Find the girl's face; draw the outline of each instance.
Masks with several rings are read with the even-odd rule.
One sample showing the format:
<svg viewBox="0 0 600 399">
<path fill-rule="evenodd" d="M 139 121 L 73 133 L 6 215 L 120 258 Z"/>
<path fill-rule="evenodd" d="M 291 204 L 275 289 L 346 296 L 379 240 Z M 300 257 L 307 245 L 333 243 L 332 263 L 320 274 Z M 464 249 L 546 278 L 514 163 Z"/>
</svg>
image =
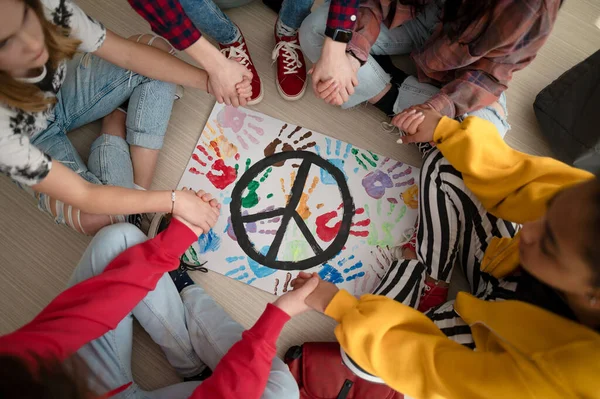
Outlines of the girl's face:
<svg viewBox="0 0 600 399">
<path fill-rule="evenodd" d="M 520 249 L 520 259 L 522 267 L 541 281 L 565 293 L 576 295 L 591 295 L 597 291 L 593 286 L 594 276 L 591 266 L 584 255 L 588 249 L 600 243 L 593 243 L 589 233 L 592 218 L 596 210 L 592 209 L 592 198 L 595 189 L 593 183 L 584 183 L 560 192 L 548 202 L 546 214 L 539 220 L 524 224 L 521 232 Z"/>
<path fill-rule="evenodd" d="M 45 43 L 44 35 L 40 21 L 35 12 L 21 0 L 0 0 L 0 45 L 0 70 L 14 77 L 24 77 L 47 63 L 49 56 Z"/>
</svg>

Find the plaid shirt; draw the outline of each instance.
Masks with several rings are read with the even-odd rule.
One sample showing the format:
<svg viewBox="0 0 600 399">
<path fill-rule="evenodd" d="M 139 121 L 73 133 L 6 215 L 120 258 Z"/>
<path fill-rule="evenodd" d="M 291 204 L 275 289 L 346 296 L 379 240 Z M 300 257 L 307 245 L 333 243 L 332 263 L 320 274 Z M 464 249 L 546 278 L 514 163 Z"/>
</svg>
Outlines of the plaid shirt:
<svg viewBox="0 0 600 399">
<path fill-rule="evenodd" d="M 128 0 L 129 4 L 145 19 L 150 23 L 152 29 L 155 33 L 164 37 L 178 50 L 185 50 L 197 41 L 201 36 L 200 32 L 184 12 L 178 0 Z"/>
<path fill-rule="evenodd" d="M 478 33 L 479 24 L 474 24 L 455 42 L 450 42 L 442 30 L 441 23 L 436 27 L 432 35 L 421 49 L 416 49 L 410 54 L 417 67 L 419 80 L 441 86 L 441 91 L 426 102 L 443 114 L 452 117 L 483 108 L 497 101 L 502 92 L 506 90 L 514 72 L 523 69 L 534 59 L 537 53 L 548 37 L 555 21 L 561 0 L 500 0 L 495 9 L 488 28 L 476 42 L 466 45 L 460 43 L 469 43 Z M 393 8 L 394 0 L 361 0 L 357 23 L 352 40 L 348 47 L 358 58 L 365 61 L 380 32 L 381 23 L 392 29 L 411 19 L 409 9 L 398 4 Z"/>
<path fill-rule="evenodd" d="M 170 41 L 173 46 L 179 50 L 184 50 L 196 42 L 201 36 L 200 32 L 185 13 L 178 0 L 128 0 L 129 4 L 145 19 L 149 22 L 153 31 Z M 355 27 L 360 0 L 332 0 L 330 5 L 328 22 L 327 25 L 334 29 L 342 29 L 351 30 Z"/>
</svg>

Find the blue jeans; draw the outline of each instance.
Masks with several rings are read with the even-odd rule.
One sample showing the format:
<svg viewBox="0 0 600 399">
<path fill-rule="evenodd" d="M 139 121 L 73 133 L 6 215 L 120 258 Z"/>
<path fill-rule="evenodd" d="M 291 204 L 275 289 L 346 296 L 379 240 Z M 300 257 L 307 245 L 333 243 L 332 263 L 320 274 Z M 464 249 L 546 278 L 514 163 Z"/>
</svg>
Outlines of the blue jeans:
<svg viewBox="0 0 600 399">
<path fill-rule="evenodd" d="M 239 35 L 239 28 L 220 10 L 246 5 L 253 0 L 179 0 L 185 12 L 199 30 L 223 44 L 228 44 L 233 42 Z M 279 15 L 279 17 L 284 25 L 294 29 L 298 29 L 304 20 L 310 13 L 314 0 L 284 0 Z"/>
<path fill-rule="evenodd" d="M 174 84 L 154 80 L 134 73 L 127 71 L 91 54 L 77 54 L 67 65 L 66 78 L 57 96 L 57 104 L 49 116 L 47 129 L 33 136 L 31 140 L 32 144 L 51 156 L 55 160 L 70 168 L 90 183 L 134 188 L 133 169 L 129 151 L 129 144 L 155 150 L 161 149 L 172 108 L 176 88 Z M 67 136 L 67 132 L 102 118 L 112 112 L 129 97 L 129 103 L 126 124 L 127 139 L 102 133 L 92 144 L 87 165 L 83 161 Z M 45 194 L 39 194 L 37 206 L 49 213 Z M 57 223 L 64 223 L 62 219 Z"/>
<path fill-rule="evenodd" d="M 442 6 L 434 2 L 413 19 L 396 28 L 390 30 L 383 23 L 376 43 L 372 46 L 371 53 L 377 55 L 385 54 L 390 55 L 408 54 L 414 49 L 422 48 L 439 21 L 439 16 Z M 357 76 L 359 83 L 355 88 L 355 92 L 341 108 L 349 108 L 365 102 L 382 92 L 386 86 L 391 80 L 391 76 L 383 70 L 373 57 L 369 56 L 367 62 L 359 70 Z M 299 40 L 304 54 L 315 64 L 320 57 L 325 37 L 325 31 L 329 7 L 329 1 L 306 17 L 299 31 Z M 399 89 L 399 95 L 394 106 L 394 112 L 398 113 L 410 106 L 424 103 L 428 98 L 439 92 L 439 88 L 430 84 L 419 82 L 415 77 L 408 77 Z M 500 115 L 496 109 L 490 106 L 458 116 L 463 117 L 472 115 L 491 121 L 500 133 L 503 137 L 510 128 L 507 119 L 506 97 L 503 92 L 498 102 L 504 111 L 504 116 Z"/>
<path fill-rule="evenodd" d="M 190 285 L 179 294 L 167 273 L 159 281 L 154 291 L 150 292 L 116 328 L 81 348 L 77 353 L 86 363 L 90 370 L 88 385 L 96 394 L 103 394 L 133 381 L 131 367 L 133 328 L 134 316 L 144 329 L 163 350 L 169 362 L 182 377 L 194 377 L 207 366 L 213 370 L 232 345 L 240 340 L 244 328 L 236 322 L 198 285 Z M 146 236 L 131 224 L 117 224 L 104 228 L 96 234 L 79 263 L 69 283 L 71 285 L 100 274 L 115 257 L 128 248 L 146 240 Z M 278 358 L 274 358 L 267 386 L 262 398 L 269 399 L 297 399 L 299 395 L 298 387 L 287 366 Z M 201 382 L 184 382 L 150 392 L 144 391 L 134 382 L 130 387 L 115 397 L 121 399 L 187 399 Z"/>
</svg>

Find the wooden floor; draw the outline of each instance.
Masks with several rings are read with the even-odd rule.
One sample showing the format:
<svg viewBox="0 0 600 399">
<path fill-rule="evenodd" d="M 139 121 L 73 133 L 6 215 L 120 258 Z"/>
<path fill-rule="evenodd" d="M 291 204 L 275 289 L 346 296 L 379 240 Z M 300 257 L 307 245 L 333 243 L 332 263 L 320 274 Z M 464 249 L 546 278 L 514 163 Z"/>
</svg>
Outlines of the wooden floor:
<svg viewBox="0 0 600 399">
<path fill-rule="evenodd" d="M 89 240 L 62 226 L 55 225 L 50 218 L 37 210 L 31 198 L 2 175 L 0 179 L 0 204 L 2 209 L 0 239 L 0 264 L 4 273 L 0 283 L 0 333 L 7 333 L 26 323 L 63 289 Z M 227 12 L 245 34 L 249 48 L 265 87 L 265 100 L 254 108 L 267 114 L 409 163 L 418 164 L 419 157 L 415 150 L 397 145 L 380 127 L 381 114 L 372 107 L 362 106 L 347 112 L 324 104 L 309 91 L 300 102 L 285 102 L 279 97 L 274 84 L 271 51 L 274 45 L 272 34 L 276 16 L 258 0 L 248 6 Z M 508 92 L 509 123 L 513 126 L 506 138 L 511 146 L 531 154 L 550 155 L 549 148 L 539 131 L 533 114 L 532 103 L 537 93 L 566 70 L 600 48 L 600 30 L 594 24 L 600 14 L 600 2 L 596 0 L 567 0 L 560 13 L 552 35 L 533 63 L 526 69 L 516 74 Z M 175 105 L 153 187 L 157 189 L 170 189 L 176 186 L 214 103 L 214 98 L 200 91 L 186 90 L 185 97 Z M 251 326 L 273 296 L 214 273 L 194 277 L 237 320 L 245 326 Z M 178 381 L 160 352 L 145 333 L 137 329 L 134 353 L 134 377 L 145 389 L 153 389 Z M 79 4 L 92 16 L 100 20 L 110 29 L 124 36 L 150 31 L 147 24 L 131 9 L 125 0 L 78 0 Z M 280 355 L 291 345 L 312 340 L 333 340 L 333 323 L 318 313 L 304 314 L 288 323 L 278 343 Z M 99 130 L 99 124 L 95 123 L 71 133 L 70 137 L 85 153 Z"/>
</svg>

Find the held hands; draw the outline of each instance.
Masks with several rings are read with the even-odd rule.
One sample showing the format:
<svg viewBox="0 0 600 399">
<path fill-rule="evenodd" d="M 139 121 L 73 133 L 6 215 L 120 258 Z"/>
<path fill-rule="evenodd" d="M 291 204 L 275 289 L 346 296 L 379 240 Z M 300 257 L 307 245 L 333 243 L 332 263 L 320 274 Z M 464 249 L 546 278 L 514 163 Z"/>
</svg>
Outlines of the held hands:
<svg viewBox="0 0 600 399">
<path fill-rule="evenodd" d="M 391 123 L 399 129 L 405 132 L 407 135 L 402 137 L 396 142 L 401 143 L 433 142 L 434 132 L 442 116 L 439 112 L 435 110 L 426 104 L 409 107 L 393 117 Z"/>
<path fill-rule="evenodd" d="M 219 53 L 221 57 L 214 67 L 207 71 L 209 75 L 208 82 L 208 92 L 216 97 L 217 103 L 223 103 L 237 107 L 246 105 L 252 94 L 251 84 L 253 75 L 250 71 L 233 59 L 229 59 Z"/>
<path fill-rule="evenodd" d="M 321 280 L 317 273 L 310 274 L 305 272 L 300 272 L 296 278 L 291 281 L 291 285 L 295 290 L 291 292 L 301 291 L 304 292 L 310 288 L 310 292 L 305 297 L 304 301 L 307 306 L 315 310 L 323 313 L 335 295 L 338 293 L 339 289 L 332 283 Z"/>
<path fill-rule="evenodd" d="M 358 85 L 357 72 L 360 67 L 360 62 L 350 54 L 346 53 L 346 44 L 333 41 L 332 39 L 326 37 L 321 57 L 315 65 L 310 69 L 309 74 L 312 74 L 312 87 L 315 95 L 324 100 L 329 104 L 340 105 L 348 101 L 349 96 L 354 95 L 354 87 Z"/>
<path fill-rule="evenodd" d="M 209 194 L 201 190 L 197 192 L 187 189 L 176 191 L 176 199 L 173 211 L 173 216 L 183 223 L 199 236 L 200 235 L 209 231 L 216 223 L 220 213 L 221 204 Z"/>
</svg>

